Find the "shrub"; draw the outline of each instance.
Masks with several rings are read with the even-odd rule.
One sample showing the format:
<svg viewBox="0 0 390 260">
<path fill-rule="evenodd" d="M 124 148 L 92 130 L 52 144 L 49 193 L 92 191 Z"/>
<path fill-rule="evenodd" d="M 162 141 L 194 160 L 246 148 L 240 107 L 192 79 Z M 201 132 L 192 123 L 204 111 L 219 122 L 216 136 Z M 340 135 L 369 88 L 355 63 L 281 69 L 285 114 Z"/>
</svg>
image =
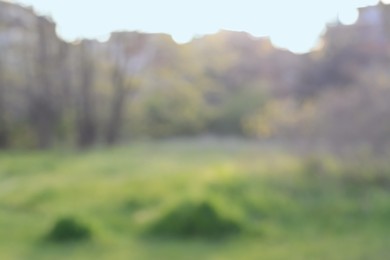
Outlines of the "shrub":
<svg viewBox="0 0 390 260">
<path fill-rule="evenodd" d="M 57 221 L 48 236 L 48 239 L 52 241 L 59 242 L 66 242 L 80 240 L 88 239 L 91 237 L 91 233 L 90 229 L 86 226 L 80 223 L 73 218 L 67 217 L 69 218 L 62 218 Z"/>
<path fill-rule="evenodd" d="M 211 204 L 207 202 L 203 202 L 201 203 L 185 203 L 180 205 L 172 210 L 157 221 L 152 226 L 149 233 L 153 235 L 158 235 L 188 238 L 221 238 L 238 233 L 242 229 L 239 223 L 231 219 L 221 216 Z"/>
</svg>

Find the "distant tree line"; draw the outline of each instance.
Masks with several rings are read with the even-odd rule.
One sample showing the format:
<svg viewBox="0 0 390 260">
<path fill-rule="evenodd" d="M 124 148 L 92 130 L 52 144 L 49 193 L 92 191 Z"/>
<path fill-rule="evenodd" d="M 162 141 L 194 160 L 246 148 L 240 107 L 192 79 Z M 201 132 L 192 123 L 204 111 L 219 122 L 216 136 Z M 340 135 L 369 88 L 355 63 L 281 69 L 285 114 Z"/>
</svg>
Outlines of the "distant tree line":
<svg viewBox="0 0 390 260">
<path fill-rule="evenodd" d="M 358 26 L 333 25 L 323 37 L 323 48 L 301 56 L 284 50 L 274 48 L 267 38 L 255 38 L 245 33 L 224 31 L 197 39 L 187 44 L 178 45 L 168 35 L 131 32 L 114 32 L 108 41 L 103 43 L 91 39 L 68 44 L 57 37 L 54 23 L 45 17 L 36 16 L 32 11 L 9 3 L 2 3 L 4 8 L 18 8 L 20 19 L 0 15 L 0 148 L 47 148 L 59 145 L 70 145 L 85 148 L 101 143 L 112 145 L 122 141 L 138 138 L 159 138 L 208 134 L 297 140 L 302 139 L 314 142 L 322 139 L 339 145 L 344 142 L 366 142 L 381 150 L 384 146 L 390 134 L 390 123 L 385 119 L 390 110 L 390 78 L 386 69 L 390 64 L 389 42 L 385 33 L 379 46 L 376 39 L 367 40 L 366 31 Z"/>
</svg>

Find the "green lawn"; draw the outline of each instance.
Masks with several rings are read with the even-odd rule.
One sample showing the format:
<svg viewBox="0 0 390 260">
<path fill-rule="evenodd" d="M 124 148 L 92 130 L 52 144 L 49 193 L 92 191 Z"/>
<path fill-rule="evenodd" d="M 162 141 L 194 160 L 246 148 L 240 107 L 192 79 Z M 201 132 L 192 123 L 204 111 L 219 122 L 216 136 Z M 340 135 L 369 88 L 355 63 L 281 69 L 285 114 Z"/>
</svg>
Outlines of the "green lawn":
<svg viewBox="0 0 390 260">
<path fill-rule="evenodd" d="M 16 151 L 0 153 L 0 259 L 217 259 L 390 259 L 390 176 L 382 169 L 380 173 L 351 168 L 347 171 L 334 160 L 327 158 L 320 160 L 304 160 L 284 152 L 247 141 L 227 140 L 220 142 L 182 140 L 174 141 L 136 143 L 112 149 L 98 149 L 88 152 L 55 151 L 47 152 L 22 152 Z M 240 232 L 223 238 L 166 236 L 150 233 L 151 227 L 180 205 L 195 203 L 208 202 L 219 215 L 235 221 L 240 227 Z M 92 235 L 90 240 L 59 243 L 46 239 L 58 219 L 70 216 L 89 227 Z"/>
</svg>

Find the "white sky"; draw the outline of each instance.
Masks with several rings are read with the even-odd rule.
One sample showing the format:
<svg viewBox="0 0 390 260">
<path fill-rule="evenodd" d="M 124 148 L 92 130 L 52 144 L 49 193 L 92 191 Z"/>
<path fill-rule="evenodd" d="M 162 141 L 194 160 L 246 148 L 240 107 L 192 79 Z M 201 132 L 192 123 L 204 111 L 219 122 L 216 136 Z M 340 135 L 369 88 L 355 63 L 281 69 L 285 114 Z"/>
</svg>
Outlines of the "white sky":
<svg viewBox="0 0 390 260">
<path fill-rule="evenodd" d="M 58 32 L 61 37 L 67 40 L 74 40 L 78 38 L 93 38 L 104 39 L 113 31 L 124 30 L 150 32 L 161 32 L 171 34 L 177 42 L 186 42 L 199 35 L 214 33 L 222 29 L 248 32 L 255 36 L 269 35 L 274 44 L 280 47 L 284 47 L 296 52 L 306 52 L 315 45 L 327 22 L 334 21 L 337 16 L 346 23 L 353 23 L 357 18 L 356 7 L 375 4 L 380 0 L 195 0 L 100 0 L 96 1 L 88 0 L 18 0 L 12 2 L 18 2 L 33 7 L 38 13 L 51 16 L 58 26 Z"/>
</svg>

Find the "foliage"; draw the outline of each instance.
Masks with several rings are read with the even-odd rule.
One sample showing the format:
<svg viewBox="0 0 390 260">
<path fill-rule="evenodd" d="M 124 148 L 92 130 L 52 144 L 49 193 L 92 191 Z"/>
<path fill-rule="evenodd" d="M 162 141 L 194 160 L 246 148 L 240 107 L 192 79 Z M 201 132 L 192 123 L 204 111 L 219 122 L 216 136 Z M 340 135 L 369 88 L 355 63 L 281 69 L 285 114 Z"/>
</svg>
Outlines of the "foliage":
<svg viewBox="0 0 390 260">
<path fill-rule="evenodd" d="M 213 205 L 209 202 L 204 201 L 199 203 L 185 202 L 176 207 L 169 212 L 154 223 L 150 229 L 149 233 L 153 235 L 159 235 L 175 237 L 194 238 L 207 238 L 209 239 L 222 238 L 230 235 L 239 233 L 242 228 L 238 222 L 230 219 L 221 215 Z"/>
<path fill-rule="evenodd" d="M 15 24 L 11 16 L 1 16 L 3 38 L 10 39 L 0 46 L 0 148 L 48 148 L 57 145 L 75 145 L 82 148 L 90 148 L 102 142 L 108 145 L 117 144 L 129 138 L 160 138 L 202 135 L 232 135 L 294 142 L 299 141 L 316 147 L 325 144 L 336 149 L 357 145 L 369 146 L 374 152 L 383 153 L 390 145 L 389 141 L 390 126 L 384 118 L 389 113 L 390 79 L 386 70 L 390 61 L 388 46 L 390 41 L 384 32 L 388 31 L 388 23 L 381 23 L 382 27 L 353 25 L 349 26 L 335 25 L 328 28 L 322 38 L 323 46 L 305 55 L 299 55 L 274 47 L 268 38 L 256 38 L 244 32 L 225 31 L 195 39 L 188 44 L 178 45 L 169 35 L 132 32 L 114 32 L 106 43 L 86 39 L 72 44 L 63 41 L 57 36 L 54 22 L 35 14 L 33 10 L 6 2 L 0 2 L 3 11 L 19 15 L 20 24 Z M 388 6 L 378 4 L 378 12 L 389 12 Z"/>
<path fill-rule="evenodd" d="M 48 240 L 55 242 L 69 242 L 73 241 L 89 239 L 91 236 L 91 232 L 89 228 L 83 224 L 80 223 L 75 219 L 71 217 L 62 218 L 57 221 L 52 229 L 48 235 Z"/>
</svg>

